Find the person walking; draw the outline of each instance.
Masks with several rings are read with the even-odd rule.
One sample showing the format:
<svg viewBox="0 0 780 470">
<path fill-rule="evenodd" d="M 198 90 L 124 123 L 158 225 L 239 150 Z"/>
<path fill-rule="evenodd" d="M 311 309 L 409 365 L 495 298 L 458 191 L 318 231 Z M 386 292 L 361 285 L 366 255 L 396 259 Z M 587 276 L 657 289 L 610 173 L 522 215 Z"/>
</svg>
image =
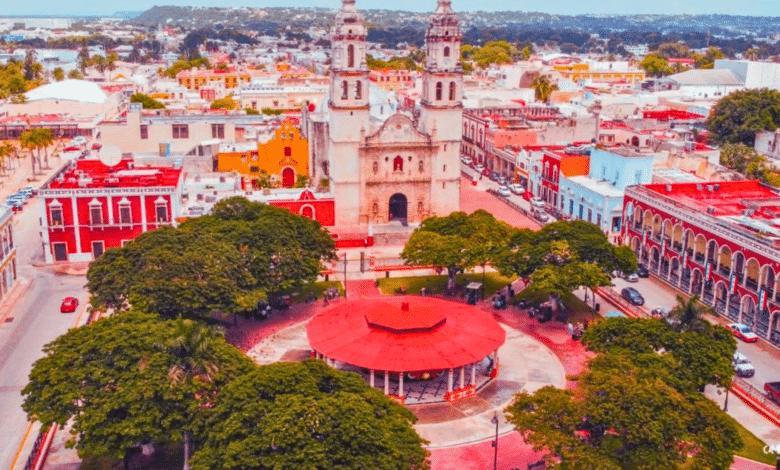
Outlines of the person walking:
<svg viewBox="0 0 780 470">
<path fill-rule="evenodd" d="M 571 335 L 572 340 L 574 340 L 576 339 L 574 333 L 574 327 L 572 323 L 570 322 L 568 322 L 567 326 L 570 337 Z"/>
</svg>

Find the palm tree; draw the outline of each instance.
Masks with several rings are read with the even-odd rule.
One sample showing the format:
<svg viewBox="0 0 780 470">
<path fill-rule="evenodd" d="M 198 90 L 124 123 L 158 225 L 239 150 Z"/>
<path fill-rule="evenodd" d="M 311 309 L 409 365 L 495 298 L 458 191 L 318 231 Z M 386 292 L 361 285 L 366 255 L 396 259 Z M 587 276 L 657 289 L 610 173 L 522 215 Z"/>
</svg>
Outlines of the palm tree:
<svg viewBox="0 0 780 470">
<path fill-rule="evenodd" d="M 175 333 L 170 340 L 157 346 L 175 358 L 175 362 L 170 368 L 168 374 L 172 387 L 178 387 L 192 383 L 209 384 L 219 369 L 212 354 L 213 341 L 221 335 L 221 331 L 196 322 L 192 320 L 179 318 L 176 322 Z M 184 463 L 183 470 L 189 470 L 188 462 L 191 450 L 190 429 L 185 429 L 183 433 L 184 445 Z"/>
<path fill-rule="evenodd" d="M 109 74 L 109 82 L 111 79 L 111 72 L 112 72 L 116 69 L 116 65 L 115 62 L 119 60 L 119 58 L 117 54 L 113 52 L 109 52 L 106 57 L 105 61 L 107 70 L 108 68 Z"/>
<path fill-rule="evenodd" d="M 65 76 L 64 71 L 61 67 L 57 67 L 52 71 L 52 75 L 55 81 L 60 81 L 64 80 Z"/>
<path fill-rule="evenodd" d="M 677 295 L 676 297 L 677 303 L 669 313 L 669 317 L 677 320 L 679 329 L 685 331 L 699 331 L 708 327 L 709 323 L 704 319 L 704 315 L 712 313 L 712 309 L 700 303 L 698 295 L 694 295 L 686 300 L 683 296 Z"/>
<path fill-rule="evenodd" d="M 19 143 L 21 148 L 29 151 L 31 162 L 33 179 L 36 175 L 35 164 L 35 157 L 33 154 L 32 150 L 39 147 L 36 139 L 36 135 L 33 129 L 28 129 L 22 133 L 19 137 Z M 39 160 L 39 168 L 40 166 L 40 158 Z"/>
<path fill-rule="evenodd" d="M 535 98 L 540 101 L 547 102 L 551 93 L 557 89 L 557 85 L 551 84 L 549 79 L 546 75 L 540 74 L 532 80 L 531 86 L 535 91 Z"/>
<path fill-rule="evenodd" d="M 4 142 L 0 147 L 0 168 L 3 178 L 6 174 L 7 164 L 14 152 L 15 148 L 11 144 Z"/>
<path fill-rule="evenodd" d="M 44 148 L 45 156 L 45 165 L 48 170 L 50 168 L 48 160 L 48 147 L 54 143 L 55 139 L 52 133 L 51 129 L 45 128 L 40 128 L 35 130 L 37 136 L 37 140 L 40 146 Z M 39 157 L 39 166 L 40 164 L 40 155 Z"/>
</svg>

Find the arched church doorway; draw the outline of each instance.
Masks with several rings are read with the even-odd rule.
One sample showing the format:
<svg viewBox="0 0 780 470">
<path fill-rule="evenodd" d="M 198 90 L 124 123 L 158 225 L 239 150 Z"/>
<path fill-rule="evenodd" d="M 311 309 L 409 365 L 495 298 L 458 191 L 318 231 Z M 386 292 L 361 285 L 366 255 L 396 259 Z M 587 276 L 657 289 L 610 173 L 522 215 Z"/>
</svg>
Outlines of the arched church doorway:
<svg viewBox="0 0 780 470">
<path fill-rule="evenodd" d="M 285 167 L 282 171 L 282 187 L 293 187 L 295 183 L 295 171 L 289 167 Z"/>
<path fill-rule="evenodd" d="M 389 220 L 399 220 L 406 221 L 407 217 L 407 199 L 405 195 L 397 193 L 390 197 L 389 204 Z"/>
</svg>

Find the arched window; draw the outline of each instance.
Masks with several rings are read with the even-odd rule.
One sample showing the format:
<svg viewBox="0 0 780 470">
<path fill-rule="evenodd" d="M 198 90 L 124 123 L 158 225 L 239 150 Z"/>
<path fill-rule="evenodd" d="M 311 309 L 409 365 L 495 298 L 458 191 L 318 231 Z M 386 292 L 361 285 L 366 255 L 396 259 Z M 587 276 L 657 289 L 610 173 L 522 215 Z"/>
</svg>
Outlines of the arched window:
<svg viewBox="0 0 780 470">
<path fill-rule="evenodd" d="M 354 45 L 350 44 L 347 49 L 348 63 L 348 67 L 353 69 L 354 65 Z"/>
<path fill-rule="evenodd" d="M 372 167 L 374 175 L 378 173 L 378 162 L 376 161 L 374 161 Z"/>
<path fill-rule="evenodd" d="M 348 85 L 347 81 L 342 81 L 342 99 L 347 99 L 348 97 Z"/>
<path fill-rule="evenodd" d="M 436 95 L 435 100 L 437 101 L 441 101 L 442 99 L 443 87 L 442 82 L 437 82 L 436 87 Z"/>
<path fill-rule="evenodd" d="M 356 93 L 355 98 L 359 100 L 362 99 L 362 82 L 360 81 L 359 80 L 356 84 Z"/>
<path fill-rule="evenodd" d="M 284 156 L 292 156 L 292 152 L 291 147 L 284 147 Z"/>
<path fill-rule="evenodd" d="M 450 55 L 450 49 L 448 46 L 444 48 L 443 55 L 445 57 L 449 57 Z"/>
<path fill-rule="evenodd" d="M 403 171 L 403 159 L 401 156 L 397 156 L 394 158 L 393 165 L 393 170 L 396 171 Z"/>
<path fill-rule="evenodd" d="M 455 101 L 456 97 L 456 84 L 454 81 L 450 83 L 449 90 L 449 100 L 451 101 Z"/>
<path fill-rule="evenodd" d="M 422 159 L 418 161 L 418 169 L 419 173 L 423 173 L 424 169 L 424 163 Z"/>
</svg>

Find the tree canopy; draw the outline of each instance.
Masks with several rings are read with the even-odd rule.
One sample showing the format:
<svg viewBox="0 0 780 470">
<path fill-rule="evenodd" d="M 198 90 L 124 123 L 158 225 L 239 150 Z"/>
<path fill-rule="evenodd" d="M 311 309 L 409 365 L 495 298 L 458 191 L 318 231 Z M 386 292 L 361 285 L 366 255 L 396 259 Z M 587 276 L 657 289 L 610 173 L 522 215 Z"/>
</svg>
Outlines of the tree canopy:
<svg viewBox="0 0 780 470">
<path fill-rule="evenodd" d="M 497 261 L 495 265 L 503 275 L 518 275 L 522 277 L 531 278 L 532 282 L 527 288 L 533 291 L 557 295 L 572 291 L 580 286 L 593 287 L 610 284 L 610 272 L 615 270 L 629 272 L 636 269 L 636 257 L 628 246 L 613 246 L 596 225 L 580 220 L 551 223 L 536 232 L 525 229 L 517 231 L 507 244 L 504 250 L 496 256 Z"/>
<path fill-rule="evenodd" d="M 720 160 L 720 164 L 730 169 L 740 173 L 749 179 L 756 179 L 768 184 L 775 186 L 780 185 L 780 177 L 777 173 L 769 164 L 766 158 L 758 153 L 755 148 L 741 143 L 726 143 L 721 147 Z"/>
<path fill-rule="evenodd" d="M 84 327 L 72 329 L 44 347 L 45 356 L 34 363 L 30 375 L 30 381 L 22 392 L 24 396 L 23 408 L 30 418 L 48 425 L 55 422 L 61 425 L 71 422 L 79 455 L 122 457 L 126 449 L 148 441 L 177 441 L 182 438 L 181 431 L 195 425 L 203 410 L 208 407 L 216 392 L 231 379 L 249 372 L 254 366 L 238 349 L 226 343 L 220 335 L 202 325 L 196 325 L 212 338 L 205 354 L 216 364 L 207 382 L 194 377 L 173 386 L 169 377 L 171 370 L 181 363 L 181 357 L 172 349 L 159 346 L 175 339 L 178 333 L 176 322 L 159 320 L 159 316 L 132 311 L 111 316 Z"/>
<path fill-rule="evenodd" d="M 688 381 L 702 364 L 686 362 L 691 358 L 675 349 L 676 345 L 694 343 L 684 349 L 694 351 L 710 348 L 718 351 L 707 360 L 728 365 L 722 373 L 732 373 L 729 362 L 735 346 L 734 339 L 722 335 L 721 326 L 708 333 L 675 331 L 658 319 L 615 319 L 599 322 L 584 333 L 589 348 L 602 353 L 589 362 L 589 371 L 578 377 L 575 390 L 561 390 L 546 386 L 532 395 L 525 392 L 518 395 L 507 410 L 508 419 L 538 451 L 547 450 L 551 455 L 549 468 L 650 470 L 659 468 L 678 469 L 686 468 L 729 469 L 733 454 L 742 447 L 742 441 L 735 423 L 711 401 L 696 391 L 696 382 Z M 672 347 L 663 353 L 662 344 Z"/>
<path fill-rule="evenodd" d="M 493 262 L 516 229 L 499 220 L 485 210 L 480 209 L 471 214 L 456 212 L 444 217 L 435 216 L 425 219 L 409 238 L 401 254 L 406 263 L 410 265 L 430 265 L 447 270 L 449 278 L 449 288 L 454 287 L 457 272 L 473 267 L 482 266 L 489 262 Z"/>
<path fill-rule="evenodd" d="M 427 453 L 422 446 L 424 442 L 410 425 L 417 419 L 409 411 L 370 387 L 358 375 L 331 369 L 320 361 L 308 360 L 301 363 L 278 363 L 262 367 L 232 382 L 222 393 L 218 405 L 211 410 L 203 443 L 190 460 L 193 470 L 286 469 L 314 470 L 327 468 L 340 469 L 366 468 L 382 470 L 411 469 L 420 470 L 428 468 Z"/>
<path fill-rule="evenodd" d="M 224 109 L 230 111 L 237 109 L 240 103 L 239 103 L 233 99 L 232 95 L 227 97 L 219 99 L 214 100 L 210 105 L 210 109 Z"/>
<path fill-rule="evenodd" d="M 765 130 L 774 130 L 780 127 L 780 91 L 763 88 L 737 91 L 733 92 L 719 100 L 712 109 L 711 114 L 704 123 L 711 133 L 711 137 L 717 144 L 738 143 L 754 146 L 756 133 Z"/>
<path fill-rule="evenodd" d="M 134 103 L 140 103 L 144 109 L 165 109 L 165 105 L 161 102 L 145 94 L 141 93 L 136 93 L 131 96 L 130 101 Z"/>
<path fill-rule="evenodd" d="M 217 202 L 211 214 L 184 222 L 178 228 L 164 227 L 141 235 L 123 247 L 109 250 L 91 264 L 87 276 L 87 286 L 92 296 L 92 305 L 98 308 L 126 309 L 131 305 L 169 318 L 184 317 L 201 318 L 216 312 L 227 313 L 245 313 L 269 294 L 293 288 L 305 282 L 315 280 L 321 268 L 321 260 L 335 257 L 333 240 L 318 222 L 294 214 L 284 209 L 248 201 L 240 196 Z"/>
</svg>

